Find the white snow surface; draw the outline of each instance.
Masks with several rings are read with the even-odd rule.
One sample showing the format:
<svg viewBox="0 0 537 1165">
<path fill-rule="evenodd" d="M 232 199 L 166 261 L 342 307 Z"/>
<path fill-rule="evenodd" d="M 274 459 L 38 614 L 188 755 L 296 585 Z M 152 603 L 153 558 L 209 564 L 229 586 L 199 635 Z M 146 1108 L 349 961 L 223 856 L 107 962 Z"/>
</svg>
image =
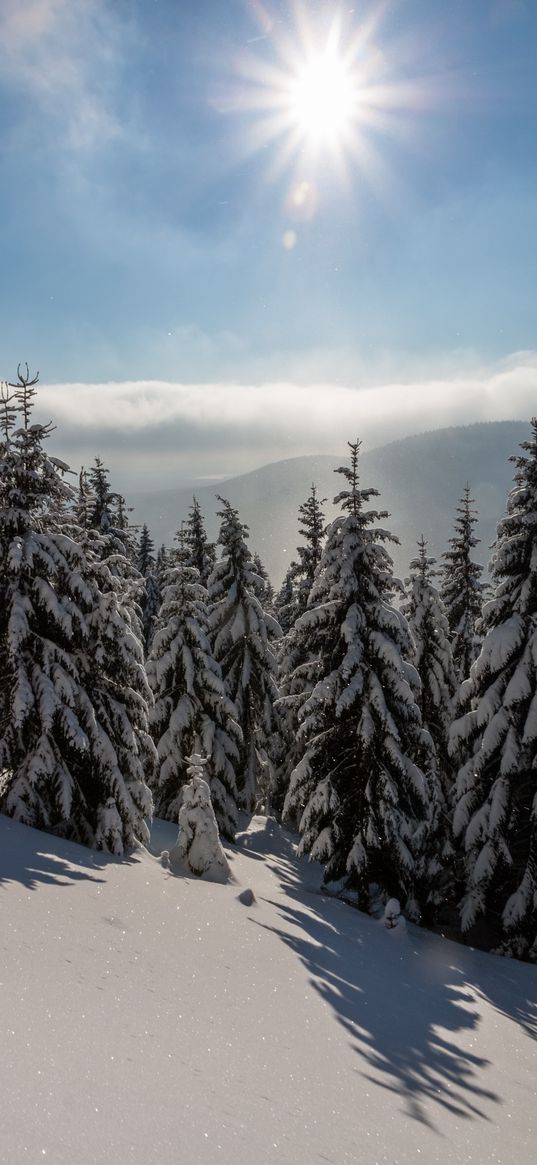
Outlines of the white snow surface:
<svg viewBox="0 0 537 1165">
<path fill-rule="evenodd" d="M 1 979 L 2 1056 L 1 1063 L 2 1126 L 0 1163 L 184 1165 L 268 1165 L 452 1163 L 525 1163 L 534 1159 L 537 1130 L 537 968 L 468 949 L 411 926 L 392 931 L 320 891 L 320 868 L 297 857 L 292 837 L 269 819 L 257 818 L 226 852 L 235 880 L 226 886 L 170 875 L 159 860 L 161 851 L 174 845 L 176 825 L 155 822 L 151 853 L 142 849 L 127 861 L 96 853 L 0 817 L 0 893 L 4 958 Z"/>
</svg>

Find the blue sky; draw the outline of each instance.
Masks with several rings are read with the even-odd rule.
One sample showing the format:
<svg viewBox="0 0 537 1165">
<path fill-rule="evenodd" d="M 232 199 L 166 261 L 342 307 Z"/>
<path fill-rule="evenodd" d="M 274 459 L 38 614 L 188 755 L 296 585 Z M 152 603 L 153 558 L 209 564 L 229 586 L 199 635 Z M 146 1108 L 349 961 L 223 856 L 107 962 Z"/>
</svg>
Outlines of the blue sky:
<svg viewBox="0 0 537 1165">
<path fill-rule="evenodd" d="M 298 5 L 265 0 L 20 0 L 1 9 L 0 144 L 3 180 L 0 189 L 2 375 L 9 376 L 20 358 L 39 368 L 46 384 L 128 382 L 363 385 L 457 375 L 486 368 L 536 346 L 537 6 L 532 0 L 397 0 L 339 5 L 319 0 Z M 303 54 L 305 34 L 322 44 L 334 20 L 339 21 L 342 51 L 362 35 L 356 64 L 381 102 L 370 123 L 362 127 L 360 156 L 344 150 L 342 174 L 329 150 L 296 150 L 283 162 L 290 131 L 264 143 L 262 100 L 275 98 L 264 76 L 284 77 Z M 307 199 L 297 206 L 296 190 L 307 189 Z M 107 411 L 102 393 L 96 409 Z"/>
</svg>

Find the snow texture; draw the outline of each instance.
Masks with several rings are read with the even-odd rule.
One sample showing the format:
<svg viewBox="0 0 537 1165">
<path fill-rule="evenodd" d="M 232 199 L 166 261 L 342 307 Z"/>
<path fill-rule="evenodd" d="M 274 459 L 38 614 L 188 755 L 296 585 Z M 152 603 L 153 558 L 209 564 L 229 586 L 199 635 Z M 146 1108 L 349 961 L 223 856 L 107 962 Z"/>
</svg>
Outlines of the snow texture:
<svg viewBox="0 0 537 1165">
<path fill-rule="evenodd" d="M 534 1097 L 537 1021 L 536 968 L 474 951 L 409 926 L 402 942 L 398 932 L 321 892 L 319 867 L 297 858 L 291 837 L 269 820 L 256 817 L 236 847 L 225 847 L 237 882 L 230 886 L 170 875 L 160 864 L 160 852 L 174 845 L 176 825 L 155 821 L 151 854 L 141 848 L 125 863 L 0 817 L 0 867 L 3 941 L 7 951 L 2 970 L 4 1050 L 0 1065 L 2 1104 L 1 1165 L 52 1162 L 56 1165 L 178 1165 L 357 1165 L 513 1165 L 534 1160 L 537 1119 Z M 255 910 L 237 904 L 237 883 L 256 892 Z"/>
</svg>

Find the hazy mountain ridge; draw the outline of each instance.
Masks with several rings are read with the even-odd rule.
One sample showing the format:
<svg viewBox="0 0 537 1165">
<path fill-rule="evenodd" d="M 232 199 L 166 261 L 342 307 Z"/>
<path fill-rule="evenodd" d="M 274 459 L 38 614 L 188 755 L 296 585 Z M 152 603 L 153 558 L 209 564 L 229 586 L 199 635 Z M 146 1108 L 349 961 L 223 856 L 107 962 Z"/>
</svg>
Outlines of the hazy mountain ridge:
<svg viewBox="0 0 537 1165">
<path fill-rule="evenodd" d="M 486 564 L 498 521 L 504 513 L 506 496 L 512 482 L 514 468 L 509 459 L 529 435 L 529 424 L 522 421 L 501 421 L 446 428 L 414 435 L 364 452 L 361 458 L 361 482 L 364 488 L 373 486 L 379 490 L 378 508 L 389 510 L 391 517 L 385 524 L 399 537 L 402 546 L 391 549 L 397 573 L 405 574 L 418 537 L 422 532 L 429 541 L 429 552 L 440 557 L 452 532 L 454 510 L 468 480 L 480 514 L 478 533 L 482 541 L 476 556 Z M 346 461 L 347 449 L 338 454 L 305 456 L 268 464 L 248 473 L 200 488 L 186 488 L 132 495 L 136 521 L 147 523 L 157 544 L 172 545 L 175 533 L 187 515 L 194 491 L 205 515 L 209 537 L 216 538 L 218 527 L 216 494 L 221 493 L 239 509 L 242 520 L 249 525 L 252 550 L 258 550 L 274 583 L 278 586 L 298 544 L 297 511 L 314 481 L 320 496 L 329 499 L 324 507 L 328 521 L 337 513 L 331 502 L 341 486 L 333 470 Z"/>
</svg>

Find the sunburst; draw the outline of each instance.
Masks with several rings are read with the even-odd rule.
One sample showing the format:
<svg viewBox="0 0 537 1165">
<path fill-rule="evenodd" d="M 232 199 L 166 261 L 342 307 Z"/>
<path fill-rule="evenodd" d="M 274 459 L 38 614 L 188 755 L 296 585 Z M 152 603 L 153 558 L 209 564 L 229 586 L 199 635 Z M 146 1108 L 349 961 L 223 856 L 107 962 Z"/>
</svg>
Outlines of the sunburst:
<svg viewBox="0 0 537 1165">
<path fill-rule="evenodd" d="M 387 171 L 379 145 L 381 138 L 405 129 L 403 113 L 423 101 L 423 89 L 415 82 L 402 83 L 396 79 L 395 63 L 387 60 L 376 44 L 378 26 L 371 21 L 351 27 L 339 17 L 334 17 L 328 28 L 312 24 L 311 8 L 296 8 L 293 25 L 282 32 L 278 24 L 268 28 L 263 39 L 263 48 L 256 54 L 242 54 L 237 64 L 240 94 L 240 113 L 249 115 L 250 123 L 242 138 L 244 152 L 262 151 L 269 162 L 268 173 L 273 176 L 294 165 L 297 174 L 313 182 L 322 171 L 346 180 L 358 171 L 367 181 L 381 185 L 386 183 Z"/>
</svg>

